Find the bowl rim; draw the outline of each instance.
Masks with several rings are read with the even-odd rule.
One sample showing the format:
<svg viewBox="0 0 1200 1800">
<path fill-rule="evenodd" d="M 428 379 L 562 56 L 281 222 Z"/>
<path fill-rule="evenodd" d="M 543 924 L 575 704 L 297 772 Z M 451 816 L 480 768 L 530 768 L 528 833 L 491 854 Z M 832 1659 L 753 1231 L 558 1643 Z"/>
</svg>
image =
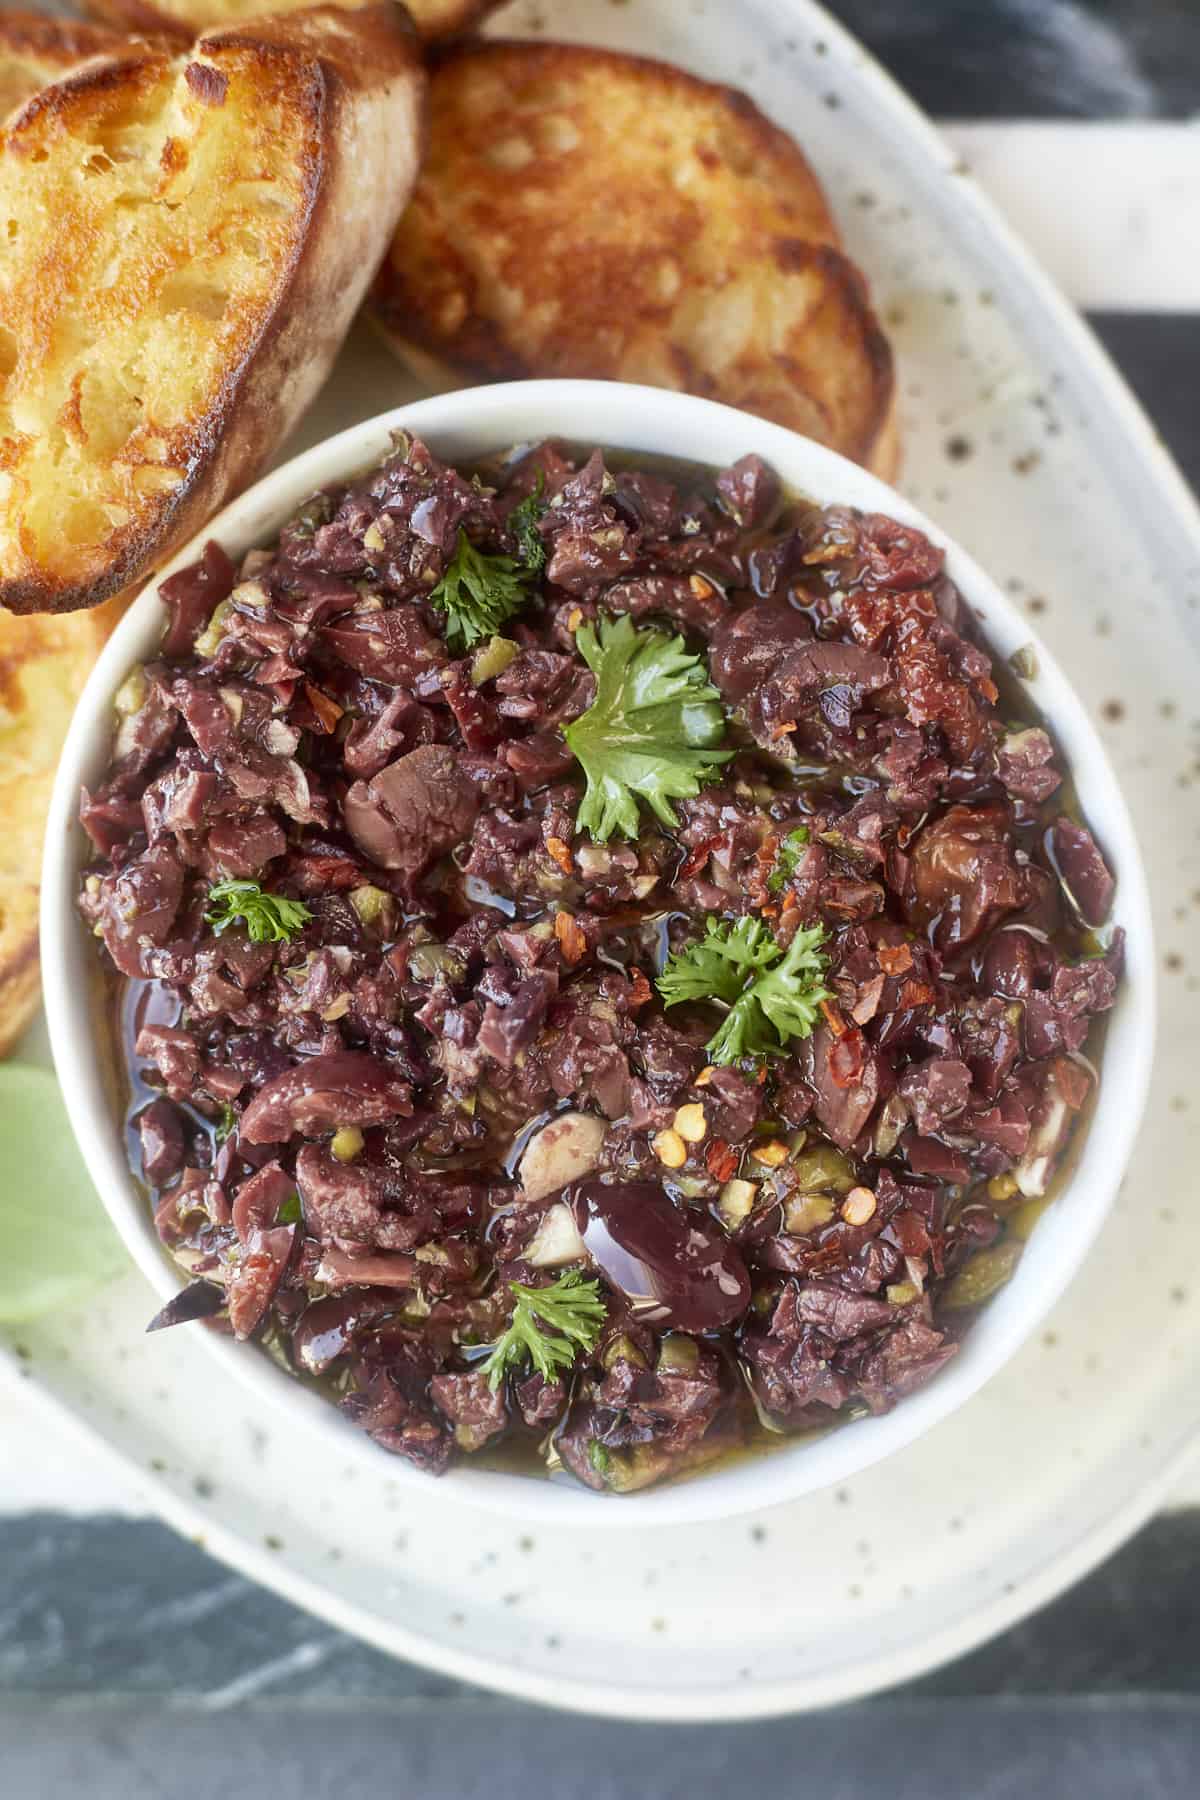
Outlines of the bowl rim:
<svg viewBox="0 0 1200 1800">
<path fill-rule="evenodd" d="M 165 1301 L 180 1288 L 127 1164 L 122 1127 L 113 1115 L 99 1057 L 90 1002 L 92 945 L 75 912 L 75 894 L 86 841 L 76 818 L 79 791 L 106 763 L 112 739 L 112 697 L 131 666 L 152 654 L 161 630 L 160 584 L 217 538 L 235 559 L 277 533 L 289 514 L 318 488 L 351 478 L 386 456 L 396 430 L 416 432 L 449 461 L 551 436 L 721 465 L 753 450 L 778 469 L 788 486 L 821 502 L 886 513 L 922 531 L 946 551 L 946 570 L 975 614 L 982 639 L 997 660 L 1029 646 L 1037 669 L 1025 684 L 1063 750 L 1087 817 L 1118 879 L 1113 918 L 1126 930 L 1126 975 L 1108 1025 L 1099 1105 L 1088 1122 L 1074 1166 L 1034 1234 L 1041 1253 L 1024 1255 L 1013 1280 L 974 1321 L 953 1361 L 890 1412 L 671 1484 L 606 1502 L 579 1486 L 456 1464 L 438 1483 L 439 1498 L 523 1521 L 568 1525 L 580 1519 L 607 1529 L 701 1522 L 754 1511 L 836 1485 L 919 1439 L 962 1405 L 1008 1362 L 1065 1290 L 1104 1222 L 1128 1162 L 1149 1088 L 1156 1025 L 1156 962 L 1148 889 L 1132 819 L 1095 726 L 1057 662 L 995 583 L 955 540 L 879 478 L 816 442 L 736 409 L 669 390 L 600 381 L 550 380 L 461 389 L 395 407 L 327 439 L 275 469 L 220 512 L 145 585 L 104 648 L 77 702 L 58 767 L 45 838 L 40 924 L 47 1022 L 54 1063 L 81 1152 L 110 1218 L 142 1272 Z M 205 1330 L 206 1348 L 276 1417 L 284 1411 L 316 1449 L 368 1460 L 375 1475 L 384 1454 L 323 1399 L 258 1352 Z M 430 1477 L 396 1456 L 386 1466 L 390 1479 L 429 1494 Z"/>
</svg>

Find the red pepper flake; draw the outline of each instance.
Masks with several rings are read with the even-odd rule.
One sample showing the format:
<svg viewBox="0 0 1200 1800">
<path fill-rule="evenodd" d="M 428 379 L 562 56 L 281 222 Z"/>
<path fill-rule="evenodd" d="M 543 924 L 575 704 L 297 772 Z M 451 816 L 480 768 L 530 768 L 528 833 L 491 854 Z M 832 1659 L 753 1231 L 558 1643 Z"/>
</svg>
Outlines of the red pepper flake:
<svg viewBox="0 0 1200 1800">
<path fill-rule="evenodd" d="M 861 1078 L 866 1059 L 865 1041 L 861 1030 L 853 1029 L 845 1032 L 829 1050 L 827 1064 L 831 1078 L 838 1087 L 843 1089 L 856 1085 Z"/>
<path fill-rule="evenodd" d="M 935 990 L 927 984 L 914 980 L 904 982 L 899 995 L 899 1007 L 904 1008 L 915 1008 L 929 1004 L 936 999 Z"/>
<path fill-rule="evenodd" d="M 698 574 L 693 573 L 689 578 L 689 584 L 690 590 L 695 597 L 701 600 L 711 598 L 715 591 L 711 583 Z"/>
<path fill-rule="evenodd" d="M 849 1030 L 837 1006 L 829 1000 L 821 1000 L 820 1009 L 829 1029 L 835 1038 L 840 1038 Z"/>
<path fill-rule="evenodd" d="M 845 1248 L 837 1238 L 833 1237 L 827 1240 L 805 1258 L 804 1273 L 809 1276 L 843 1267 L 848 1260 Z"/>
<path fill-rule="evenodd" d="M 727 1142 L 719 1138 L 714 1138 L 709 1144 L 705 1153 L 705 1163 L 709 1172 L 716 1181 L 723 1183 L 731 1179 L 736 1173 L 740 1158 Z"/>
<path fill-rule="evenodd" d="M 630 989 L 629 1004 L 632 1009 L 637 1010 L 651 999 L 653 990 L 644 972 L 639 968 L 634 968 L 630 975 Z"/>
<path fill-rule="evenodd" d="M 586 952 L 586 940 L 573 915 L 564 911 L 558 911 L 555 916 L 554 929 L 555 935 L 567 963 L 573 965 L 579 962 Z"/>
<path fill-rule="evenodd" d="M 781 838 L 777 832 L 768 831 L 756 851 L 754 865 L 748 884 L 749 895 L 755 905 L 763 907 L 769 892 L 769 878 L 774 868 Z"/>
<path fill-rule="evenodd" d="M 756 1073 L 755 1078 L 757 1085 L 761 1086 L 765 1085 L 767 1078 L 767 1070 L 765 1064 L 760 1064 Z"/>
<path fill-rule="evenodd" d="M 574 871 L 570 847 L 564 840 L 556 836 L 549 836 L 545 841 L 545 846 L 548 853 L 565 874 L 572 875 Z"/>
<path fill-rule="evenodd" d="M 771 735 L 774 741 L 796 731 L 797 727 L 797 721 L 785 722 L 774 729 Z"/>
<path fill-rule="evenodd" d="M 1086 1069 L 1069 1058 L 1060 1056 L 1054 1059 L 1052 1066 L 1062 1100 L 1072 1110 L 1079 1110 L 1087 1098 L 1091 1087 L 1091 1079 Z"/>
<path fill-rule="evenodd" d="M 304 687 L 305 695 L 322 731 L 326 734 L 332 733 L 343 715 L 344 709 L 323 691 L 306 681 Z"/>
<path fill-rule="evenodd" d="M 913 966 L 913 958 L 911 949 L 908 944 L 903 943 L 895 946 L 880 946 L 877 951 L 878 965 L 886 975 L 895 976 L 903 974 Z"/>
<path fill-rule="evenodd" d="M 676 881 L 688 879 L 698 873 L 707 863 L 714 850 L 723 845 L 727 834 L 721 833 L 704 839 L 691 851 L 675 877 Z"/>
<path fill-rule="evenodd" d="M 850 553 L 851 547 L 849 543 L 827 540 L 820 545 L 805 554 L 802 560 L 804 564 L 810 566 L 845 560 Z"/>
</svg>

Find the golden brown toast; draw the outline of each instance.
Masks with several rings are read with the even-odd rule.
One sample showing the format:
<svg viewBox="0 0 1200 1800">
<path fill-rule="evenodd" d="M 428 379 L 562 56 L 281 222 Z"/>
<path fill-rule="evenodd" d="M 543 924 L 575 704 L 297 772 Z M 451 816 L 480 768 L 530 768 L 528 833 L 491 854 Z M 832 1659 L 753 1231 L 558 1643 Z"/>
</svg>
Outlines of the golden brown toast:
<svg viewBox="0 0 1200 1800">
<path fill-rule="evenodd" d="M 304 0 L 87 0 L 87 10 L 95 16 L 132 29 L 144 31 L 182 30 L 191 35 L 210 28 L 236 24 L 268 14 L 280 15 L 292 12 L 304 4 Z M 406 0 L 418 33 L 425 42 L 444 41 L 470 30 L 486 12 L 494 9 L 502 0 Z M 336 0 L 340 4 L 352 7 L 363 0 Z"/>
<path fill-rule="evenodd" d="M 91 611 L 53 617 L 17 617 L 0 609 L 0 1055 L 5 1055 L 33 1018 L 39 1002 L 38 905 L 42 842 L 54 775 L 70 717 L 83 684 L 105 640 L 131 597 L 122 595 Z"/>
<path fill-rule="evenodd" d="M 92 56 L 108 53 L 122 41 L 121 35 L 104 27 L 63 18 L 51 18 L 46 15 L 5 9 L 0 12 L 0 120 L 41 88 L 61 77 Z"/>
<path fill-rule="evenodd" d="M 657 63 L 595 49 L 548 44 L 489 42 L 457 46 L 440 59 L 431 81 L 431 144 L 426 164 L 372 294 L 372 313 L 391 343 L 423 379 L 445 387 L 476 379 L 587 376 L 645 382 L 706 395 L 761 414 L 890 472 L 895 447 L 891 350 L 873 315 L 864 279 L 838 248 L 838 232 L 816 179 L 799 149 L 742 95 Z"/>
<path fill-rule="evenodd" d="M 185 540 L 257 472 L 294 424 L 325 377 L 411 190 L 421 147 L 425 78 L 408 17 L 389 3 L 353 11 L 313 10 L 203 35 L 191 49 L 166 50 L 132 40 L 33 95 L 0 136 L 0 511 L 0 603 L 19 613 L 89 606 L 135 581 Z"/>
</svg>

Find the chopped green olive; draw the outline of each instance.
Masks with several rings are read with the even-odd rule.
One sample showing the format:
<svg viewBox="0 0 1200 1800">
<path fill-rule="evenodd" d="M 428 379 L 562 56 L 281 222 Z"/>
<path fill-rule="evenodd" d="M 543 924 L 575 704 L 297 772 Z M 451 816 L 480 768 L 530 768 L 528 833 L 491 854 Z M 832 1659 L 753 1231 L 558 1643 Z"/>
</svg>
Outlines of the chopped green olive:
<svg viewBox="0 0 1200 1800">
<path fill-rule="evenodd" d="M 440 975 L 451 981 L 463 980 L 467 971 L 462 954 L 438 943 L 422 943 L 411 950 L 409 958 L 409 969 L 418 981 L 434 981 Z"/>
<path fill-rule="evenodd" d="M 602 1352 L 600 1360 L 604 1370 L 609 1370 L 619 1361 L 624 1360 L 639 1368 L 646 1368 L 646 1359 L 628 1335 L 620 1334 L 611 1339 Z"/>
<path fill-rule="evenodd" d="M 478 687 L 502 674 L 519 654 L 519 646 L 513 641 L 500 636 L 493 636 L 473 654 L 470 677 L 473 684 Z"/>
<path fill-rule="evenodd" d="M 679 1334 L 671 1334 L 663 1338 L 660 1348 L 657 1365 L 658 1373 L 695 1374 L 699 1364 L 699 1346 L 693 1338 Z"/>
<path fill-rule="evenodd" d="M 395 899 L 387 891 L 373 885 L 363 885 L 350 891 L 348 896 L 350 903 L 363 924 L 369 926 L 378 924 L 387 929 L 395 916 Z"/>
<path fill-rule="evenodd" d="M 796 1235 L 804 1235 L 830 1222 L 834 1215 L 834 1203 L 826 1194 L 810 1193 L 786 1201 L 784 1215 L 787 1232 Z"/>
<path fill-rule="evenodd" d="M 196 655 L 207 658 L 215 656 L 224 635 L 224 622 L 232 609 L 230 600 L 226 599 L 218 603 L 204 629 L 194 640 L 194 650 Z"/>
<path fill-rule="evenodd" d="M 856 1184 L 856 1177 L 847 1159 L 831 1145 L 821 1145 L 804 1151 L 794 1159 L 792 1167 L 799 1187 L 804 1191 L 846 1193 Z"/>
<path fill-rule="evenodd" d="M 940 1298 L 943 1308 L 955 1310 L 977 1307 L 987 1300 L 1009 1281 L 1020 1260 L 1024 1245 L 1012 1238 L 1008 1238 L 976 1253 L 943 1289 Z"/>
</svg>

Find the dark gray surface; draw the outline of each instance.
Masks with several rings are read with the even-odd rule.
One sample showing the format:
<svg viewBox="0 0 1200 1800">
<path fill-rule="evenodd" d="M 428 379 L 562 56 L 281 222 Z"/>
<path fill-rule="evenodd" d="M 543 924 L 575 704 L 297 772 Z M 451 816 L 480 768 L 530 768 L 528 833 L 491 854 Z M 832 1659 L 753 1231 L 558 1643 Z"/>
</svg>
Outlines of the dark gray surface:
<svg viewBox="0 0 1200 1800">
<path fill-rule="evenodd" d="M 883 1793 L 891 1800 L 1178 1800 L 1195 1800 L 1200 1717 L 1186 1702 L 1157 1697 L 1129 1702 L 1050 1698 L 1020 1705 L 1002 1700 L 965 1701 L 954 1710 L 954 1732 L 936 1702 L 895 1702 L 767 1724 L 673 1732 L 537 1714 L 489 1701 L 387 1709 L 328 1705 L 302 1713 L 254 1708 L 233 1716 L 124 1706 L 107 1714 L 101 1728 L 89 1715 L 0 1716 L 7 1794 L 14 1800 L 49 1800 L 78 1795 L 94 1800 L 262 1800 L 266 1795 L 302 1793 L 304 1800 L 354 1800 L 373 1795 L 400 1800 L 497 1800 L 497 1796 L 552 1796 L 554 1800 L 684 1800 L 782 1794 L 798 1800 L 857 1800 Z"/>
<path fill-rule="evenodd" d="M 1193 315 L 1099 314 L 1089 316 L 1090 323 L 1148 412 L 1192 486 L 1200 490 L 1200 318 Z M 1200 184 L 1195 201 L 1200 206 Z"/>
<path fill-rule="evenodd" d="M 856 34 L 929 112 L 945 117 L 1190 117 L 1200 105 L 1200 9 L 1195 0 L 833 0 L 828 9 Z"/>
</svg>

